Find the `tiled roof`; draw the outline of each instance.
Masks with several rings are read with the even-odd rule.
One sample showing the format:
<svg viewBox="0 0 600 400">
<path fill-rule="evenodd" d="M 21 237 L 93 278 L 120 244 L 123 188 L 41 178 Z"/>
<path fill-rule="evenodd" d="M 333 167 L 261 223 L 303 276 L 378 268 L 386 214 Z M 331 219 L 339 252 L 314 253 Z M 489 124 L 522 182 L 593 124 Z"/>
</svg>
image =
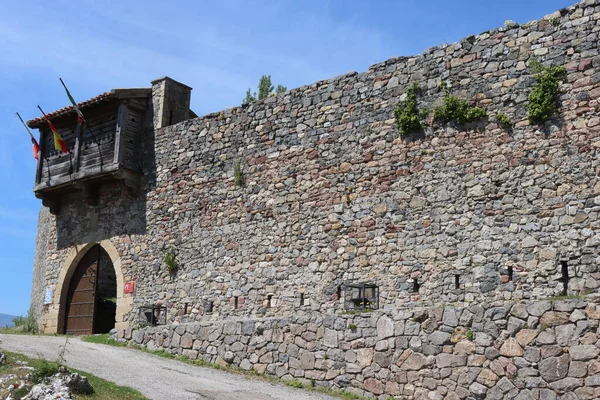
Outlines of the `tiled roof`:
<svg viewBox="0 0 600 400">
<path fill-rule="evenodd" d="M 83 102 L 78 103 L 78 107 L 81 109 L 109 100 L 118 99 L 147 98 L 151 96 L 151 88 L 131 88 L 129 89 L 114 89 L 108 92 L 101 94 Z M 73 106 L 67 106 L 56 111 L 46 114 L 50 119 L 76 111 Z M 27 124 L 30 128 L 38 128 L 46 123 L 42 115 L 39 117 L 28 121 Z"/>
<path fill-rule="evenodd" d="M 78 103 L 78 107 L 81 108 L 104 101 L 111 98 L 115 95 L 114 91 L 103 93 L 88 100 Z M 70 112 L 74 112 L 75 110 L 74 106 L 71 105 L 60 109 L 50 113 L 46 114 L 50 119 Z M 31 128 L 36 128 L 45 121 L 43 116 L 27 121 L 27 125 Z"/>
</svg>

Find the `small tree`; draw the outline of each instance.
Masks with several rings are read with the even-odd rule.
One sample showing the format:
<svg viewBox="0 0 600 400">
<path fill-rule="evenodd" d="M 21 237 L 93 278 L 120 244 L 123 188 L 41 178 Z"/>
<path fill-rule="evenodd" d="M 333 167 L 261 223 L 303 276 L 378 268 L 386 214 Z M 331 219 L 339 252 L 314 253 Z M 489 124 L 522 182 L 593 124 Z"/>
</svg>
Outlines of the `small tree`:
<svg viewBox="0 0 600 400">
<path fill-rule="evenodd" d="M 287 87 L 279 84 L 275 89 L 273 86 L 272 81 L 270 75 L 263 75 L 260 79 L 258 87 L 258 96 L 256 92 L 252 93 L 250 88 L 246 91 L 246 95 L 242 103 L 243 104 L 249 104 L 254 102 L 258 100 L 261 100 L 267 97 L 273 93 L 282 93 L 287 91 Z"/>
<path fill-rule="evenodd" d="M 255 101 L 256 101 L 256 91 L 253 96 L 251 93 L 250 87 L 246 92 L 246 96 L 244 100 L 243 99 L 243 104 L 249 104 Z"/>
<path fill-rule="evenodd" d="M 269 75 L 263 75 L 260 79 L 258 87 L 259 90 L 258 95 L 258 100 L 261 100 L 265 98 L 272 92 L 274 88 L 271 81 L 271 76 Z"/>
</svg>

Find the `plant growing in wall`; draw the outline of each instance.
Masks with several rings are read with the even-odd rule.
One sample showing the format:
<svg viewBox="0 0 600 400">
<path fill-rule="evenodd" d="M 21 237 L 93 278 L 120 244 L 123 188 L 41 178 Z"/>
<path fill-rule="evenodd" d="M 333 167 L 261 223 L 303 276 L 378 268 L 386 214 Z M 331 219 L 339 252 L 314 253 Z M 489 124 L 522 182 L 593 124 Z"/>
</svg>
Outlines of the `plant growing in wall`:
<svg viewBox="0 0 600 400">
<path fill-rule="evenodd" d="M 282 93 L 287 91 L 287 87 L 282 85 L 278 84 L 276 88 L 273 87 L 270 75 L 263 75 L 260 79 L 258 87 L 259 92 L 252 94 L 250 87 L 246 92 L 245 98 L 243 99 L 242 104 L 249 104 L 259 100 L 263 99 L 274 93 Z"/>
<path fill-rule="evenodd" d="M 234 178 L 234 182 L 236 186 L 241 187 L 245 184 L 245 180 L 241 165 L 239 161 L 240 160 L 234 160 L 233 165 Z"/>
<path fill-rule="evenodd" d="M 417 84 L 413 82 L 413 85 L 406 90 L 406 99 L 400 103 L 394 111 L 394 113 L 398 127 L 398 131 L 401 136 L 420 131 L 422 128 L 421 120 L 427 116 L 428 112 L 427 110 L 419 110 L 417 104 L 417 94 L 419 89 Z"/>
<path fill-rule="evenodd" d="M 165 254 L 164 258 L 164 262 L 166 266 L 167 271 L 170 275 L 174 275 L 177 271 L 178 267 L 176 259 L 176 252 L 174 248 L 170 248 Z"/>
<path fill-rule="evenodd" d="M 460 123 L 468 123 L 483 119 L 487 117 L 487 111 L 483 108 L 471 106 L 466 100 L 451 95 L 449 86 L 444 80 L 440 86 L 440 87 L 444 92 L 443 105 L 434 108 L 434 120 L 443 123 L 451 122 L 452 121 Z"/>
<path fill-rule="evenodd" d="M 499 112 L 494 115 L 494 117 L 499 124 L 506 129 L 510 129 L 512 127 L 512 123 L 507 115 L 503 113 Z"/>
<path fill-rule="evenodd" d="M 559 80 L 567 72 L 563 66 L 550 66 L 546 67 L 541 65 L 536 59 L 529 63 L 530 72 L 534 74 L 536 82 L 529 96 L 528 115 L 529 122 L 532 124 L 542 124 L 552 116 L 559 109 Z"/>
</svg>

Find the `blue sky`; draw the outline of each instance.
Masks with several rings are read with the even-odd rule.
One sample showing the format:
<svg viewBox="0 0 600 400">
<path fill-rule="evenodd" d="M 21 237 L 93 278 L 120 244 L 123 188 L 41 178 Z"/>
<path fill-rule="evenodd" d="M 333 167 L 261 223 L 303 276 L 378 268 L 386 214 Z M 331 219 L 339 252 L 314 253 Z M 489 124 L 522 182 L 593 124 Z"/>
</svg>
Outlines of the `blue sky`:
<svg viewBox="0 0 600 400">
<path fill-rule="evenodd" d="M 248 87 L 254 88 L 262 74 L 272 74 L 273 82 L 292 88 L 352 71 L 364 71 L 371 65 L 395 56 L 420 54 L 425 49 L 439 44 L 456 42 L 463 37 L 500 26 L 508 19 L 522 23 L 538 18 L 572 4 L 575 0 L 283 0 L 158 1 L 152 0 L 105 1 L 69 0 L 35 1 L 5 1 L 0 16 L 0 108 L 0 184 L 5 194 L 0 197 L 0 313 L 24 314 L 29 306 L 37 217 L 41 204 L 32 193 L 35 165 L 28 136 L 13 113 L 18 110 L 25 119 L 37 118 L 36 105 L 40 104 L 45 111 L 52 111 L 68 104 L 58 78 L 65 80 L 76 100 L 81 101 L 113 88 L 148 87 L 151 80 L 166 75 L 193 87 L 192 108 L 199 115 L 239 105 Z"/>
</svg>

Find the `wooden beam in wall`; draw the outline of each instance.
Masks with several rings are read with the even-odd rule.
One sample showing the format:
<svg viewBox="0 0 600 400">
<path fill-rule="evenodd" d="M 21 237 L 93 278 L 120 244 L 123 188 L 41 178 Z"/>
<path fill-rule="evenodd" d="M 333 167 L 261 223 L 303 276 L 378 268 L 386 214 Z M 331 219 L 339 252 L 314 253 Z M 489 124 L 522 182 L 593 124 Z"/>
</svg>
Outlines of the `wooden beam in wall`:
<svg viewBox="0 0 600 400">
<path fill-rule="evenodd" d="M 126 101 L 121 101 L 119 105 L 118 112 L 117 120 L 115 141 L 114 158 L 114 164 L 120 164 L 123 160 L 123 155 L 124 139 L 125 131 L 127 127 L 127 120 L 128 116 L 127 103 Z"/>
<path fill-rule="evenodd" d="M 81 124 L 78 123 L 77 126 L 76 132 L 76 136 L 74 152 L 74 172 L 78 172 L 80 168 L 80 158 L 81 142 L 83 129 Z"/>
</svg>

